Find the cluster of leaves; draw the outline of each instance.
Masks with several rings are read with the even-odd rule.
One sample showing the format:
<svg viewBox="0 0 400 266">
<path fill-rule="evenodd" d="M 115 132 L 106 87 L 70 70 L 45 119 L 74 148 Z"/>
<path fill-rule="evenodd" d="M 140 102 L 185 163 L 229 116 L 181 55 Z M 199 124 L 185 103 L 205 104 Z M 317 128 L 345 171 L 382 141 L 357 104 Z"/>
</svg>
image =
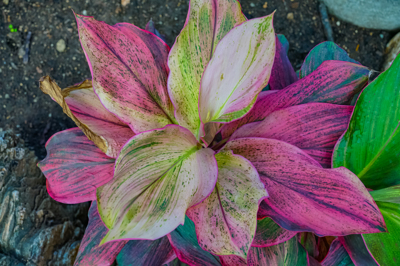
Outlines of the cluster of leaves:
<svg viewBox="0 0 400 266">
<path fill-rule="evenodd" d="M 92 79 L 62 90 L 48 76 L 41 79 L 41 89 L 55 100 L 78 127 L 57 133 L 46 144 L 48 155 L 39 165 L 46 177 L 48 193 L 56 200 L 68 204 L 93 201 L 89 212 L 89 223 L 76 260 L 75 265 L 111 265 L 116 258 L 118 265 L 305 265 L 396 265 L 400 259 L 400 170 L 397 132 L 400 119 L 400 57 L 395 60 L 391 68 L 372 81 L 368 80 L 370 70 L 350 58 L 342 49 L 329 41 L 314 48 L 307 57 L 297 75 L 287 57 L 288 43 L 284 36 L 275 34 L 272 25 L 272 15 L 247 21 L 236 0 L 192 0 L 185 25 L 171 50 L 160 38 L 152 25 L 146 31 L 125 22 L 111 26 L 90 17 L 76 15 L 80 40 L 92 73 Z"/>
</svg>

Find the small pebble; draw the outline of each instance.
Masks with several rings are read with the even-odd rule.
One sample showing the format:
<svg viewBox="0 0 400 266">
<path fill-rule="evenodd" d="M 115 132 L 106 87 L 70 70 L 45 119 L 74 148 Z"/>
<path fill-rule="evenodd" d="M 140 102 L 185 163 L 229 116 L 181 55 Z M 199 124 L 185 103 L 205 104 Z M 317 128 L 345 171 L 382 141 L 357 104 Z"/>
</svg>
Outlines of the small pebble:
<svg viewBox="0 0 400 266">
<path fill-rule="evenodd" d="M 7 4 L 8 6 L 9 0 L 3 0 L 3 2 L 6 6 Z"/>
<path fill-rule="evenodd" d="M 379 35 L 382 40 L 384 37 L 384 36 L 385 35 L 381 34 Z"/>
<path fill-rule="evenodd" d="M 255 4 L 254 3 L 250 3 L 250 7 L 255 7 Z"/>
<path fill-rule="evenodd" d="M 57 42 L 56 47 L 57 51 L 60 52 L 64 52 L 66 48 L 66 44 L 64 40 L 62 39 L 61 39 Z"/>
<path fill-rule="evenodd" d="M 87 11 L 85 10 L 83 10 L 82 13 L 84 16 L 87 16 Z"/>
<path fill-rule="evenodd" d="M 121 5 L 124 7 L 130 3 L 130 0 L 121 0 Z"/>
<path fill-rule="evenodd" d="M 287 19 L 292 20 L 294 19 L 294 14 L 291 12 L 287 14 Z"/>
<path fill-rule="evenodd" d="M 5 98 L 8 99 L 9 98 L 9 94 L 5 94 Z"/>
<path fill-rule="evenodd" d="M 12 67 L 13 68 L 17 70 L 19 68 L 12 62 L 10 63 Z"/>
<path fill-rule="evenodd" d="M 266 9 L 268 7 L 268 3 L 266 2 L 263 4 L 263 8 Z"/>
<path fill-rule="evenodd" d="M 337 21 L 336 24 L 338 26 L 340 26 L 340 21 Z"/>
</svg>

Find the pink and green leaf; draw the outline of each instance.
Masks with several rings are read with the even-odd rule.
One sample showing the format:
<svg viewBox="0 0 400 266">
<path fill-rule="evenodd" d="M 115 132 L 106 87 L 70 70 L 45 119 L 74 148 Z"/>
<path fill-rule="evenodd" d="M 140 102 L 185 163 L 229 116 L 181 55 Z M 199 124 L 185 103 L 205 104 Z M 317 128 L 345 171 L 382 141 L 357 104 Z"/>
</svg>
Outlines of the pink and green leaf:
<svg viewBox="0 0 400 266">
<path fill-rule="evenodd" d="M 99 211 L 102 219 L 110 230 L 103 242 L 121 239 L 145 239 L 152 240 L 157 239 L 171 232 L 180 224 L 184 223 L 186 210 L 190 207 L 201 202 L 213 191 L 216 182 L 218 170 L 214 155 L 214 151 L 208 148 L 202 149 L 191 132 L 185 128 L 175 125 L 170 125 L 163 128 L 144 132 L 133 137 L 122 149 L 115 165 L 115 172 L 113 180 L 97 190 L 97 197 L 99 204 Z"/>
<path fill-rule="evenodd" d="M 307 56 L 304 61 L 301 67 L 299 74 L 300 74 L 300 78 L 304 78 L 306 76 L 310 74 L 318 68 L 324 61 L 331 60 L 345 61 L 354 63 L 358 64 L 360 63 L 349 57 L 346 51 L 334 43 L 330 41 L 326 41 L 319 44 L 312 49 Z"/>
<path fill-rule="evenodd" d="M 86 80 L 81 83 L 69 87 L 62 90 L 48 75 L 40 80 L 40 87 L 43 92 L 47 94 L 63 108 L 64 113 L 68 115 L 93 143 L 109 156 L 115 158 L 126 141 L 134 135 L 134 132 L 124 123 L 104 107 L 95 93 L 94 93 L 91 80 Z"/>
<path fill-rule="evenodd" d="M 115 160 L 107 156 L 87 138 L 83 132 L 78 128 L 73 128 L 57 133 L 50 138 L 46 145 L 47 157 L 38 164 L 39 167 L 46 177 L 47 181 L 47 189 L 50 196 L 54 199 L 63 203 L 72 204 L 96 200 L 96 188 L 103 185 L 108 182 L 113 178 L 114 164 Z"/>
<path fill-rule="evenodd" d="M 257 226 L 256 233 L 253 240 L 252 245 L 254 247 L 267 247 L 279 244 L 285 242 L 293 237 L 298 233 L 295 231 L 290 231 L 285 229 L 281 227 L 270 218 L 267 217 L 257 221 Z"/>
<path fill-rule="evenodd" d="M 343 246 L 346 250 L 354 264 L 354 265 L 359 266 L 369 265 L 374 266 L 379 266 L 379 265 L 371 254 L 367 248 L 363 239 L 361 235 L 347 235 L 349 236 L 344 236 L 338 237 L 338 238 Z"/>
<path fill-rule="evenodd" d="M 252 166 L 250 162 L 241 156 L 232 154 L 232 151 L 219 153 L 215 156 L 218 166 L 218 179 L 214 191 L 202 202 L 187 211 L 187 215 L 195 224 L 199 243 L 202 248 L 216 255 L 236 255 L 246 258 L 255 234 L 257 222 L 257 213 L 259 204 L 268 194 L 260 180 L 257 170 Z"/>
<path fill-rule="evenodd" d="M 254 106 L 248 114 L 242 118 L 225 125 L 221 129 L 222 139 L 229 138 L 235 130 L 245 124 L 262 120 L 274 111 L 284 108 L 296 105 L 314 102 L 341 104 L 346 104 L 350 103 L 350 99 L 362 89 L 368 80 L 369 70 L 365 67 L 350 62 L 336 61 L 324 61 L 316 70 L 306 77 L 275 93 L 268 95 L 260 93 Z"/>
<path fill-rule="evenodd" d="M 168 87 L 171 99 L 175 107 L 176 118 L 180 125 L 190 130 L 193 134 L 197 135 L 200 125 L 198 103 L 201 78 L 204 70 L 211 58 L 218 44 L 221 40 L 231 29 L 245 21 L 246 19 L 242 13 L 239 2 L 235 0 L 225 0 L 221 1 L 213 0 L 192 0 L 189 4 L 189 10 L 185 25 L 172 48 L 168 60 L 168 64 L 171 71 L 168 80 Z"/>
<path fill-rule="evenodd" d="M 174 249 L 177 256 L 179 260 L 187 264 L 194 266 L 202 266 L 206 265 L 215 266 L 220 266 L 221 264 L 219 258 L 206 251 L 199 246 L 194 223 L 186 216 L 184 224 L 179 226 L 173 231 L 168 235 L 171 244 Z"/>
<path fill-rule="evenodd" d="M 269 216 L 282 227 L 288 230 L 312 232 L 320 236 L 333 235 L 343 235 L 361 233 L 373 233 L 385 231 L 385 224 L 377 206 L 360 180 L 346 168 L 330 169 L 323 169 L 319 164 L 300 149 L 287 143 L 277 140 L 261 138 L 244 138 L 228 142 L 223 150 L 230 150 L 246 158 L 254 165 L 270 196 L 260 206 L 261 215 Z"/>
<path fill-rule="evenodd" d="M 168 124 L 174 123 L 174 108 L 169 98 L 167 87 L 167 79 L 169 71 L 167 64 L 169 48 L 162 40 L 153 34 L 128 23 L 122 23 L 110 26 L 103 22 L 97 21 L 92 17 L 87 17 L 80 15 L 76 15 L 80 40 L 92 74 L 94 88 L 102 104 L 131 128 L 136 134 L 148 130 L 162 127 Z"/>
<path fill-rule="evenodd" d="M 298 233 L 298 239 L 309 255 L 313 257 L 318 257 L 319 255 L 319 250 L 318 248 L 316 236 L 312 233 L 308 232 L 300 232 L 302 233 Z"/>
<path fill-rule="evenodd" d="M 276 45 L 275 57 L 269 81 L 269 85 L 271 90 L 280 90 L 284 88 L 297 81 L 298 78 L 289 60 L 287 55 L 288 49 L 288 42 L 286 38 L 282 35 L 278 34 L 275 41 Z"/>
<path fill-rule="evenodd" d="M 82 265 L 90 265 L 107 266 L 111 265 L 114 261 L 118 254 L 125 245 L 127 241 L 117 241 L 99 246 L 102 239 L 106 234 L 108 230 L 105 226 L 100 217 L 98 211 L 97 206 L 97 202 L 93 201 L 89 210 L 89 222 L 85 232 L 84 236 L 80 245 L 78 253 L 74 264 L 75 266 Z"/>
<path fill-rule="evenodd" d="M 354 264 L 349 255 L 344 247 L 341 243 L 339 239 L 335 239 L 332 243 L 330 247 L 328 255 L 327 255 L 321 263 L 322 266 L 354 266 Z"/>
<path fill-rule="evenodd" d="M 274 59 L 275 51 L 275 36 L 272 24 L 273 14 L 268 16 L 247 21 L 234 28 L 219 42 L 209 63 L 205 69 L 201 80 L 199 100 L 199 113 L 202 124 L 209 122 L 228 122 L 243 117 L 253 106 L 258 94 L 268 83 Z M 235 58 L 235 60 L 227 60 L 227 58 Z"/>
<path fill-rule="evenodd" d="M 379 189 L 395 185 L 400 184 L 400 130 L 399 126 L 400 122 L 400 96 L 399 92 L 400 88 L 400 56 L 398 56 L 389 69 L 380 75 L 371 83 L 365 88 L 359 97 L 349 124 L 348 129 L 336 145 L 333 157 L 333 167 L 343 166 L 347 168 L 357 175 L 368 188 L 375 189 Z"/>
<path fill-rule="evenodd" d="M 263 121 L 247 124 L 238 129 L 232 136 L 231 140 L 240 138 L 251 137 L 258 137 L 275 139 L 284 141 L 300 148 L 312 157 L 322 165 L 327 168 L 331 168 L 331 158 L 333 149 L 335 144 L 339 138 L 347 128 L 353 108 L 352 106 L 337 105 L 324 103 L 309 103 L 281 109 L 270 114 Z"/>
<path fill-rule="evenodd" d="M 127 242 L 120 252 L 116 258 L 117 265 L 129 266 L 144 265 L 163 265 L 168 263 L 176 258 L 175 253 L 169 241 L 167 236 L 163 237 L 153 241 L 149 240 L 132 240 Z"/>
</svg>

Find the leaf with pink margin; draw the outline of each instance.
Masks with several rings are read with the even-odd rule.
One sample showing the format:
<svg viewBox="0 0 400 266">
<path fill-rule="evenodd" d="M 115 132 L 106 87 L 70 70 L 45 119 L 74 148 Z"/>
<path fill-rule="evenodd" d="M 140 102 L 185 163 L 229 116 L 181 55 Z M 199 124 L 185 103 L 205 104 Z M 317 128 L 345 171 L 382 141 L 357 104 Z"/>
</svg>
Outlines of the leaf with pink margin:
<svg viewBox="0 0 400 266">
<path fill-rule="evenodd" d="M 183 262 L 192 266 L 219 266 L 221 265 L 220 261 L 218 257 L 204 250 L 199 246 L 196 234 L 195 225 L 186 215 L 184 224 L 179 226 L 173 231 L 168 235 L 171 244 L 174 249 L 177 256 L 179 260 Z"/>
<path fill-rule="evenodd" d="M 56 133 L 50 138 L 46 144 L 47 156 L 38 165 L 41 170 L 46 177 L 47 181 L 47 189 L 50 196 L 57 201 L 68 204 L 74 204 L 94 200 L 96 199 L 96 188 L 108 182 L 113 178 L 114 164 L 115 160 L 107 156 L 87 138 L 83 132 L 78 128 L 73 128 Z"/>
<path fill-rule="evenodd" d="M 330 247 L 328 255 L 327 255 L 321 263 L 322 266 L 354 266 L 354 264 L 351 259 L 346 250 L 341 243 L 339 239 L 335 239 L 332 243 Z"/>
<path fill-rule="evenodd" d="M 257 214 L 259 203 L 268 196 L 267 192 L 256 170 L 249 161 L 241 156 L 232 154 L 232 151 L 215 154 L 218 166 L 218 179 L 214 191 L 203 201 L 197 205 L 188 209 L 187 215 L 195 224 L 199 245 L 205 250 L 217 255 L 237 255 L 241 257 L 246 258 L 255 234 L 257 222 Z"/>
<path fill-rule="evenodd" d="M 213 56 L 205 69 L 201 80 L 199 100 L 199 113 L 202 125 L 208 122 L 228 122 L 243 117 L 253 106 L 258 94 L 268 83 L 274 59 L 275 51 L 275 36 L 272 24 L 273 14 L 265 17 L 249 20 L 234 28 L 220 41 L 216 48 Z"/>
<path fill-rule="evenodd" d="M 246 20 L 241 11 L 239 2 L 235 0 L 191 0 L 189 3 L 189 9 L 185 25 L 181 32 L 178 36 L 169 54 L 168 62 L 171 72 L 168 78 L 168 89 L 176 110 L 175 111 L 176 118 L 180 125 L 190 130 L 198 138 L 198 132 L 200 125 L 200 121 L 198 109 L 198 103 L 200 86 L 200 82 L 204 69 L 210 60 L 217 45 L 224 36 L 233 28 Z"/>
<path fill-rule="evenodd" d="M 384 232 L 386 227 L 380 211 L 365 187 L 357 176 L 345 168 L 323 169 L 319 164 L 300 149 L 283 141 L 261 138 L 245 138 L 229 141 L 223 150 L 231 150 L 249 160 L 256 168 L 270 196 L 261 203 L 259 212 L 263 212 L 266 216 L 270 217 L 282 227 L 288 230 L 312 232 L 320 236 L 336 236 L 361 233 L 371 233 Z"/>
<path fill-rule="evenodd" d="M 166 235 L 163 237 L 153 241 L 149 240 L 132 240 L 127 242 L 116 258 L 117 265 L 129 266 L 144 265 L 163 265 L 168 263 L 176 258 L 175 253 Z"/>
<path fill-rule="evenodd" d="M 40 89 L 47 94 L 63 108 L 64 113 L 68 115 L 93 143 L 109 156 L 115 158 L 126 141 L 134 135 L 134 132 L 124 123 L 110 112 L 103 106 L 95 93 L 94 93 L 91 80 L 86 80 L 81 83 L 69 87 L 62 90 L 49 76 L 41 77 L 40 84 Z"/>
<path fill-rule="evenodd" d="M 298 232 L 294 231 L 290 231 L 285 229 L 276 224 L 271 218 L 267 217 L 257 221 L 257 228 L 255 236 L 252 243 L 252 246 L 257 247 L 266 247 L 276 245 L 284 242 L 290 239 L 295 236 Z"/>
<path fill-rule="evenodd" d="M 278 34 L 275 41 L 276 45 L 275 57 L 269 81 L 270 89 L 273 90 L 280 90 L 284 88 L 297 81 L 298 78 L 288 58 L 287 53 L 286 47 L 282 44 L 281 39 L 283 39 L 287 42 L 286 38 L 282 34 Z"/>
<path fill-rule="evenodd" d="M 346 250 L 353 262 L 356 266 L 362 266 L 366 265 L 371 266 L 377 266 L 379 265 L 370 253 L 367 248 L 363 239 L 361 235 L 349 235 L 347 236 L 342 236 L 338 237 L 338 238 L 340 242 Z"/>
<path fill-rule="evenodd" d="M 102 243 L 120 239 L 145 239 L 152 240 L 157 239 L 171 232 L 180 224 L 184 223 L 186 210 L 192 206 L 201 202 L 213 191 L 217 178 L 218 170 L 214 155 L 214 151 L 208 148 L 202 148 L 190 131 L 177 125 L 169 125 L 164 128 L 143 132 L 130 139 L 122 149 L 115 165 L 115 172 L 112 181 L 99 188 L 96 193 L 99 204 L 99 212 L 104 222 L 110 230 Z"/>
<path fill-rule="evenodd" d="M 267 266 L 271 265 L 288 266 L 301 266 L 308 265 L 308 254 L 298 241 L 296 236 L 285 242 L 281 243 L 277 245 L 266 247 L 251 247 L 247 260 L 247 264 L 245 260 L 237 256 L 220 256 L 223 266 L 233 266 L 231 265 L 240 266 Z"/>
<path fill-rule="evenodd" d="M 262 121 L 250 123 L 245 125 L 240 128 L 232 135 L 231 140 L 240 138 L 251 137 L 258 137 L 275 139 L 284 141 L 297 147 L 303 150 L 312 157 L 324 167 L 331 168 L 331 160 L 333 149 L 337 141 L 347 128 L 353 108 L 352 106 L 348 106 L 323 103 L 309 103 L 281 109 L 270 114 Z"/>
<path fill-rule="evenodd" d="M 137 133 L 174 123 L 174 108 L 168 94 L 167 87 L 167 79 L 169 71 L 167 64 L 167 59 L 169 48 L 163 41 L 153 34 L 128 23 L 122 23 L 110 26 L 103 22 L 97 21 L 92 17 L 87 17 L 80 15 L 76 15 L 80 40 L 92 74 L 94 89 L 103 105 L 110 111 L 131 127 L 133 131 Z"/>
<path fill-rule="evenodd" d="M 116 241 L 111 243 L 107 243 L 100 246 L 100 242 L 106 234 L 108 230 L 105 226 L 100 217 L 98 211 L 97 206 L 97 202 L 93 201 L 89 210 L 89 222 L 85 232 L 84 236 L 80 245 L 78 253 L 75 261 L 74 266 L 96 265 L 97 266 L 107 266 L 111 265 L 114 261 L 118 254 L 128 241 Z"/>
<path fill-rule="evenodd" d="M 296 105 L 314 102 L 318 102 L 338 104 L 348 104 L 354 95 L 361 91 L 368 80 L 369 69 L 365 67 L 357 64 L 347 62 L 330 60 L 323 62 L 316 70 L 306 77 L 271 95 L 260 93 L 256 102 L 250 112 L 244 117 L 238 120 L 225 125 L 220 130 L 223 139 L 227 139 L 240 127 L 245 124 L 262 120 L 274 111 L 284 108 Z"/>
</svg>

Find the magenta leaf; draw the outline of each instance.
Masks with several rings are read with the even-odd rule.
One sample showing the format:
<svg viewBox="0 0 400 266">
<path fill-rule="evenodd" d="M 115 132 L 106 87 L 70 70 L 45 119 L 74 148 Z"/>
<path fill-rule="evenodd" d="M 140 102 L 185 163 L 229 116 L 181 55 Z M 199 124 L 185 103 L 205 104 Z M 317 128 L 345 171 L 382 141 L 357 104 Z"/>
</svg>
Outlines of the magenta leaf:
<svg viewBox="0 0 400 266">
<path fill-rule="evenodd" d="M 323 62 L 316 70 L 306 77 L 292 84 L 284 89 L 270 95 L 260 94 L 254 106 L 248 114 L 242 118 L 238 120 L 225 125 L 221 129 L 222 139 L 229 138 L 234 131 L 243 125 L 248 123 L 262 120 L 274 111 L 284 108 L 305 103 L 318 102 L 341 104 L 345 104 L 349 103 L 351 98 L 362 89 L 367 82 L 369 71 L 367 68 L 360 65 L 348 62 L 330 60 Z"/>
<path fill-rule="evenodd" d="M 250 162 L 241 156 L 232 154 L 232 151 L 218 153 L 215 156 L 218 166 L 218 179 L 214 191 L 202 202 L 187 210 L 187 215 L 195 224 L 199 243 L 202 248 L 216 255 L 236 255 L 246 258 L 252 242 L 255 233 L 257 222 L 257 213 L 259 204 L 268 194 L 258 175 L 257 171 Z"/>
<path fill-rule="evenodd" d="M 273 90 L 280 90 L 284 88 L 297 81 L 298 78 L 289 60 L 287 55 L 287 51 L 288 47 L 286 47 L 282 44 L 281 39 L 283 39 L 287 42 L 286 38 L 282 35 L 277 34 L 276 39 L 276 48 L 274 61 L 269 81 L 270 89 Z"/>
<path fill-rule="evenodd" d="M 351 258 L 353 262 L 356 266 L 362 266 L 366 265 L 377 266 L 379 265 L 369 251 L 366 246 L 364 241 L 362 237 L 362 235 L 347 235 L 349 236 L 338 237 L 338 238 L 343 246 L 346 250 L 348 254 Z"/>
<path fill-rule="evenodd" d="M 255 236 L 252 243 L 252 246 L 257 247 L 266 247 L 276 245 L 285 242 L 293 237 L 298 233 L 295 231 L 290 231 L 285 229 L 276 224 L 271 218 L 267 217 L 257 221 L 257 228 Z"/>
<path fill-rule="evenodd" d="M 344 248 L 339 239 L 335 239 L 331 244 L 328 255 L 327 255 L 321 263 L 322 266 L 354 266 L 354 264 L 351 259 L 345 248 Z"/>
<path fill-rule="evenodd" d="M 48 192 L 52 198 L 60 202 L 70 204 L 79 203 L 96 199 L 96 188 L 103 185 L 113 178 L 114 159 L 108 157 L 86 137 L 84 133 L 78 128 L 72 128 L 55 134 L 49 140 L 46 145 L 47 155 L 38 165 L 46 177 L 47 181 L 47 188 Z"/>
<path fill-rule="evenodd" d="M 214 151 L 208 148 L 202 148 L 190 131 L 177 125 L 169 125 L 164 128 L 143 132 L 130 139 L 122 149 L 115 165 L 115 173 L 112 181 L 97 189 L 97 197 L 99 204 L 99 211 L 102 219 L 110 230 L 103 242 L 121 239 L 142 239 L 155 240 L 171 232 L 180 224 L 184 223 L 186 210 L 202 201 L 213 191 L 217 178 L 218 170 L 214 155 Z"/>
<path fill-rule="evenodd" d="M 104 106 L 132 128 L 133 132 L 138 133 L 148 130 L 165 126 L 174 122 L 174 109 L 167 91 L 167 78 L 169 71 L 167 64 L 169 48 L 163 41 L 153 34 L 127 23 L 122 23 L 110 26 L 103 22 L 96 21 L 95 18 L 76 15 L 80 40 L 92 73 L 94 89 Z"/>
<path fill-rule="evenodd" d="M 219 258 L 204 250 L 199 246 L 196 234 L 195 227 L 194 223 L 186 216 L 184 224 L 179 226 L 173 231 L 168 235 L 171 244 L 174 249 L 177 256 L 179 260 L 190 265 L 195 266 L 220 266 L 221 264 Z"/>
<path fill-rule="evenodd" d="M 84 236 L 80 245 L 76 260 L 75 261 L 74 266 L 83 265 L 110 266 L 113 263 L 118 254 L 125 245 L 127 241 L 116 241 L 111 243 L 107 243 L 100 246 L 100 242 L 106 234 L 108 230 L 105 226 L 100 217 L 98 211 L 97 206 L 97 202 L 93 201 L 89 210 L 89 223 L 86 229 Z"/>
<path fill-rule="evenodd" d="M 324 167 L 331 168 L 331 159 L 334 146 L 339 138 L 347 128 L 353 108 L 352 106 L 347 106 L 322 103 L 309 103 L 281 109 L 270 114 L 262 121 L 247 124 L 238 129 L 232 136 L 230 140 L 235 139 L 249 137 L 259 137 L 275 139 L 284 141 L 304 150 Z"/>
<path fill-rule="evenodd" d="M 168 263 L 176 258 L 175 253 L 166 235 L 163 237 L 153 241 L 149 240 L 134 240 L 128 241 L 126 245 L 122 249 L 118 255 L 116 259 L 118 265 L 128 266 L 145 265 L 163 265 Z"/>
<path fill-rule="evenodd" d="M 228 142 L 223 150 L 231 150 L 249 160 L 256 168 L 270 195 L 260 206 L 260 212 L 264 212 L 266 216 L 270 217 L 282 227 L 288 230 L 312 232 L 320 236 L 343 235 L 362 233 L 385 232 L 385 224 L 377 206 L 359 178 L 343 167 L 335 169 L 323 169 L 319 164 L 300 149 L 287 143 L 278 140 L 259 138 L 244 138 Z"/>
</svg>

